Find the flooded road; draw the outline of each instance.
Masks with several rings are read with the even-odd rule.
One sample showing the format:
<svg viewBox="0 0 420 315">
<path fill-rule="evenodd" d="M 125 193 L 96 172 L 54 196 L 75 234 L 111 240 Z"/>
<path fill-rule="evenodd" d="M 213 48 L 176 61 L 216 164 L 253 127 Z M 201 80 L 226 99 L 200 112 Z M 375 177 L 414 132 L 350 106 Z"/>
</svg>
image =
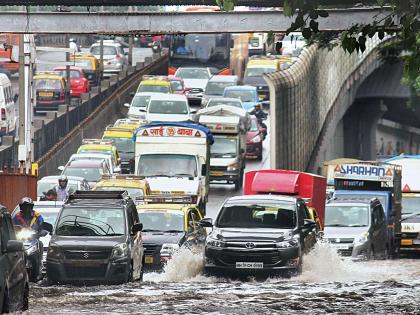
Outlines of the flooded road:
<svg viewBox="0 0 420 315">
<path fill-rule="evenodd" d="M 320 244 L 304 258 L 304 270 L 302 275 L 290 279 L 274 278 L 259 282 L 252 279 L 242 281 L 202 276 L 202 259 L 200 255 L 194 255 L 186 250 L 180 252 L 161 274 L 155 273 L 146 274 L 143 282 L 117 286 L 104 286 L 86 287 L 33 285 L 31 289 L 31 299 L 30 314 L 183 314 L 320 314 L 324 313 L 357 314 L 402 314 L 420 314 L 420 260 L 408 259 L 380 261 L 358 262 L 340 258 L 328 245 Z"/>
</svg>

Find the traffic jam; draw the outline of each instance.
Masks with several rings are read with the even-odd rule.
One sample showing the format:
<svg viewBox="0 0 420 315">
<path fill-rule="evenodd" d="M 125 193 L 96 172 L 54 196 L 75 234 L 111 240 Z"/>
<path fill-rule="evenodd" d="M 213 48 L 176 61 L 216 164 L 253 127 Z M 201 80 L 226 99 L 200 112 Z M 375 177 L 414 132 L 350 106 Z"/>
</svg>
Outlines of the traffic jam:
<svg viewBox="0 0 420 315">
<path fill-rule="evenodd" d="M 190 59 L 211 35 L 177 35 L 158 38 L 170 52 L 170 67 L 167 75 L 143 75 L 130 103 L 119 104 L 125 115 L 108 125 L 96 138 L 86 138 L 55 173 L 37 180 L 37 198 L 23 197 L 14 209 L 0 209 L 1 245 L 1 267 L 7 275 L 0 285 L 0 305 L 5 313 L 35 308 L 34 313 L 47 312 L 68 314 L 85 310 L 94 313 L 123 313 L 145 311 L 155 303 L 158 307 L 152 314 L 214 312 L 222 314 L 237 314 L 234 301 L 242 290 L 248 299 L 265 293 L 267 299 L 296 300 L 277 307 L 264 306 L 262 313 L 311 312 L 309 300 L 300 308 L 294 303 L 317 287 L 295 289 L 298 282 L 327 283 L 324 290 L 339 290 L 347 302 L 369 303 L 367 296 L 353 298 L 328 275 L 342 274 L 362 278 L 368 267 L 372 282 L 391 272 L 385 262 L 395 261 L 402 266 L 420 252 L 420 156 L 400 155 L 379 162 L 341 159 L 326 161 L 321 175 L 292 170 L 269 169 L 270 133 L 269 117 L 270 97 L 264 74 L 287 69 L 299 55 L 304 46 L 304 39 L 296 32 L 294 39 L 286 38 L 281 52 L 267 54 L 266 34 L 249 34 L 249 58 L 243 75 L 233 74 L 228 65 L 230 56 L 212 56 Z M 57 108 L 66 101 L 66 66 L 38 72 L 34 78 L 37 102 L 33 110 L 38 115 Z M 75 65 L 70 68 L 71 98 L 76 100 L 100 82 L 99 43 L 93 43 L 88 52 L 76 52 L 72 58 Z M 123 48 L 117 41 L 107 40 L 103 43 L 105 66 L 103 75 L 112 75 L 128 63 Z M 345 303 L 331 299 L 321 312 L 346 312 Z M 225 50 L 231 50 L 229 34 L 213 34 Z M 194 305 L 195 310 L 170 301 L 171 296 Z M 258 312 L 258 302 L 245 300 L 251 312 Z M 190 296 L 174 284 L 183 281 Z M 211 302 L 201 309 L 199 300 L 207 297 Z M 403 312 L 418 313 L 420 309 L 406 308 Z M 223 309 L 222 302 L 234 304 Z M 54 303 L 52 297 L 55 291 L 59 292 Z M 310 275 L 320 273 L 314 281 Z M 377 288 L 379 294 L 387 288 Z"/>
</svg>

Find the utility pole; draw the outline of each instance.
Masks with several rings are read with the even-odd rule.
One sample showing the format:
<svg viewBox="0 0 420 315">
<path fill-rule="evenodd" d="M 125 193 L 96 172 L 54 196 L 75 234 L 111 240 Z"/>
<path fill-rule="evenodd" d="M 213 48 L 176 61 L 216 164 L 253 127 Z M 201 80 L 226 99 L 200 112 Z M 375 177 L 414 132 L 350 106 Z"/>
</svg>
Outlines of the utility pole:
<svg viewBox="0 0 420 315">
<path fill-rule="evenodd" d="M 71 105 L 71 95 L 70 90 L 71 92 L 70 75 L 70 67 L 68 63 L 70 62 L 70 51 L 66 52 L 66 63 L 67 61 L 66 70 L 66 87 L 65 102 L 67 105 Z M 66 47 L 69 48 L 70 48 L 70 41 L 69 34 L 66 34 L 66 43 L 67 41 Z"/>
<path fill-rule="evenodd" d="M 104 52 L 103 39 L 103 35 L 100 35 L 100 81 L 104 80 L 103 79 L 104 65 L 104 57 L 103 59 Z"/>
<path fill-rule="evenodd" d="M 129 65 L 131 65 L 134 63 L 132 62 L 133 56 L 133 42 L 134 44 L 133 36 L 131 35 L 129 35 L 129 56 L 128 54 Z"/>
<path fill-rule="evenodd" d="M 19 129 L 19 141 L 18 154 L 20 173 L 28 172 L 31 167 L 31 164 L 33 160 L 33 145 L 32 141 L 33 137 L 32 119 L 33 113 L 33 94 L 34 96 L 32 85 L 33 65 L 35 61 L 35 51 L 33 35 L 28 34 L 20 35 L 19 50 Z"/>
</svg>

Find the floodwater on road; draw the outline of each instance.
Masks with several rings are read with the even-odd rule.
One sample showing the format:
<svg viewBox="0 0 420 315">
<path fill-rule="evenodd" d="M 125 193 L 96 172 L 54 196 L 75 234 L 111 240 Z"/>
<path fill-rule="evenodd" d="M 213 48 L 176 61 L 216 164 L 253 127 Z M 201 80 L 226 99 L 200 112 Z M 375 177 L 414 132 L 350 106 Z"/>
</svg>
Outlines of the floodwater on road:
<svg viewBox="0 0 420 315">
<path fill-rule="evenodd" d="M 244 281 L 202 276 L 202 255 L 192 253 L 186 249 L 180 251 L 161 273 L 145 273 L 144 281 L 124 285 L 83 287 L 65 286 L 48 286 L 44 284 L 31 285 L 29 314 L 198 314 L 202 313 L 213 314 L 319 314 L 328 313 L 351 314 L 402 314 L 420 314 L 420 260 L 412 259 L 388 260 L 379 260 L 364 262 L 356 262 L 342 258 L 327 244 L 318 244 L 304 259 L 304 266 L 302 275 L 288 279 L 280 278 L 270 278 L 264 281 L 258 281 L 252 278 Z"/>
</svg>

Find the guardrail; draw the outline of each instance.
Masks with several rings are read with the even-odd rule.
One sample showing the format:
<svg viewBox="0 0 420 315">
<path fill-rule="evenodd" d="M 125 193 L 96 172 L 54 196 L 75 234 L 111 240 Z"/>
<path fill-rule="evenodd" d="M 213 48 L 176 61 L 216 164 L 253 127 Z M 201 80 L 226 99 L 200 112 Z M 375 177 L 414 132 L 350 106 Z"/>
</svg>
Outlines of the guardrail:
<svg viewBox="0 0 420 315">
<path fill-rule="evenodd" d="M 64 105 L 60 106 L 57 112 L 48 113 L 46 120 L 36 121 L 34 136 L 34 159 L 39 165 L 39 175 L 43 176 L 56 172 L 56 167 L 66 162 L 70 154 L 75 152 L 80 144 L 82 139 L 88 137 L 98 137 L 100 132 L 110 123 L 122 116 L 121 110 L 124 102 L 128 101 L 130 92 L 135 90 L 143 74 L 161 74 L 166 72 L 168 59 L 166 54 L 147 57 L 143 63 L 138 63 L 136 67 L 130 67 L 109 79 L 103 81 L 100 87 L 93 88 L 91 92 L 82 96 L 82 104 L 76 107 Z M 17 165 L 17 142 L 7 136 L 2 138 L 4 143 L 0 148 L 0 167 L 13 167 Z"/>
</svg>

